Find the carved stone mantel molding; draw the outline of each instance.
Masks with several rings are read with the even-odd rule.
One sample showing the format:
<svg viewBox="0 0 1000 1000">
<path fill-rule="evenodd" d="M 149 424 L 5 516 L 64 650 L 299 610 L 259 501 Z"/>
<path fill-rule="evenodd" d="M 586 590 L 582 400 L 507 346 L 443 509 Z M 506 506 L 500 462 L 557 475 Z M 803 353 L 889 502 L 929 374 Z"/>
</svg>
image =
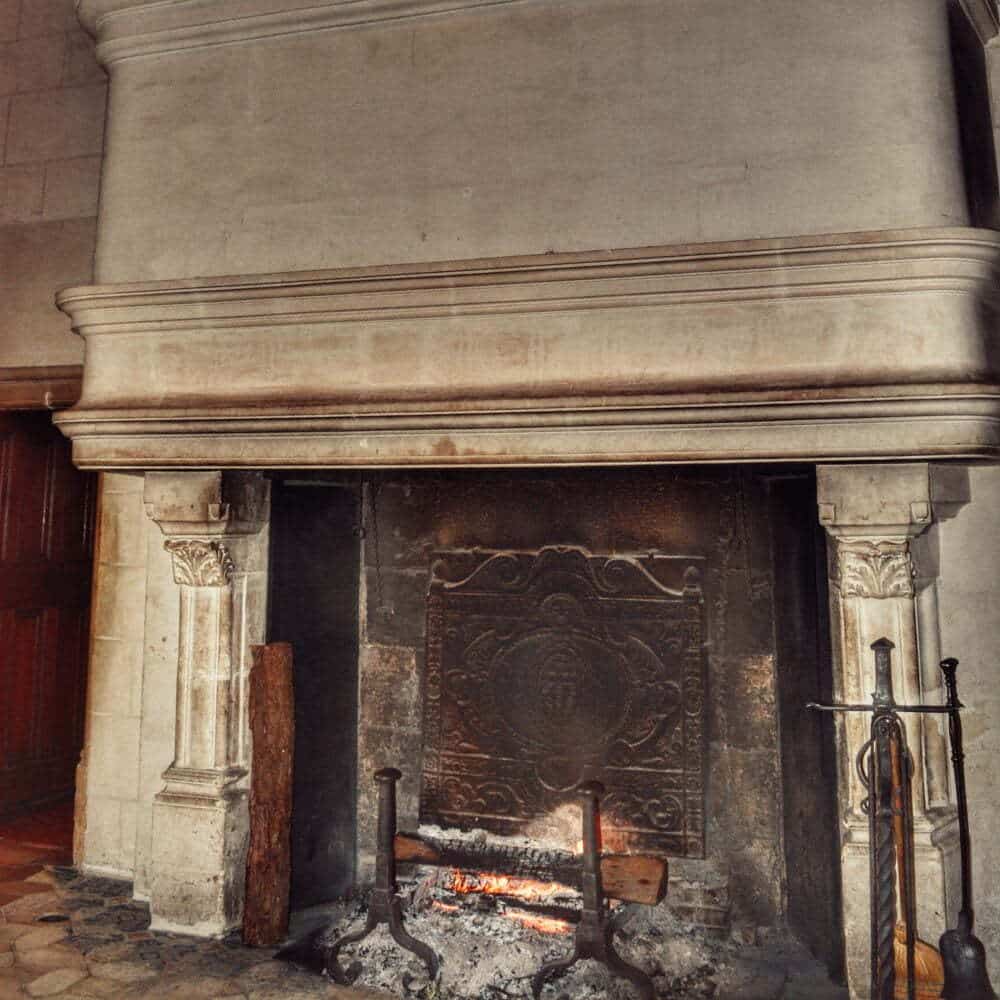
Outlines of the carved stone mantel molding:
<svg viewBox="0 0 1000 1000">
<path fill-rule="evenodd" d="M 56 421 L 74 443 L 74 461 L 87 468 L 236 468 L 631 463 L 654 461 L 885 460 L 1000 456 L 1000 376 L 983 307 L 992 299 L 1000 236 L 986 230 L 933 228 L 386 267 L 167 281 L 67 289 L 57 300 L 87 344 L 83 396 Z"/>
<path fill-rule="evenodd" d="M 77 12 L 83 26 L 99 39 L 98 56 L 107 65 L 122 59 L 168 51 L 236 42 L 314 30 L 349 27 L 408 18 L 437 15 L 483 7 L 489 8 L 527 0 L 77 0 Z M 997 12 L 994 0 L 959 0 L 985 43 L 997 34 Z"/>
<path fill-rule="evenodd" d="M 380 22 L 442 14 L 482 7 L 493 7 L 526 0 L 76 0 L 80 21 L 98 40 L 98 57 L 107 66 L 122 59 L 170 51 L 258 39 L 309 31 L 353 27 Z"/>
</svg>

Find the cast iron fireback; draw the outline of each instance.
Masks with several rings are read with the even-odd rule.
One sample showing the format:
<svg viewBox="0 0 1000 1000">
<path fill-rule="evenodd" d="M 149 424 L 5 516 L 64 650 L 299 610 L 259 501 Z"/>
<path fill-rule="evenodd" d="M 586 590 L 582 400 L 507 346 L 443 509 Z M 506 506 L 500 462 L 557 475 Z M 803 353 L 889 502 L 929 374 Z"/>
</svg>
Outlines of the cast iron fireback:
<svg viewBox="0 0 1000 1000">
<path fill-rule="evenodd" d="M 599 780 L 609 789 L 603 803 L 605 849 L 704 857 L 705 681 L 705 624 L 698 558 L 596 556 L 578 548 L 550 547 L 537 552 L 478 552 L 477 566 L 469 573 L 469 552 L 444 553 L 434 568 L 428 600 L 424 768 L 420 819 L 448 827 L 479 828 L 502 834 L 514 834 L 574 798 L 573 790 L 583 778 Z"/>
</svg>

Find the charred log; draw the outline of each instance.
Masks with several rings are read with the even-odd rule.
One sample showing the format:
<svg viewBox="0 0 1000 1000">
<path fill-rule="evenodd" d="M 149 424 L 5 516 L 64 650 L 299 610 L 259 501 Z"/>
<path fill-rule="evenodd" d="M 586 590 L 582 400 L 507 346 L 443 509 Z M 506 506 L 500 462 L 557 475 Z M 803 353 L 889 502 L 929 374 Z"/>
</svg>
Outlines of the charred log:
<svg viewBox="0 0 1000 1000">
<path fill-rule="evenodd" d="M 527 878 L 549 882 L 558 882 L 578 890 L 582 889 L 582 871 L 579 857 L 569 852 L 478 844 L 474 846 L 462 841 L 400 832 L 395 839 L 395 854 L 398 861 L 477 871 L 488 870 L 519 878 Z M 663 900 L 667 889 L 668 865 L 665 859 L 639 855 L 606 855 L 601 860 L 601 872 L 606 896 L 611 899 L 655 905 Z"/>
</svg>

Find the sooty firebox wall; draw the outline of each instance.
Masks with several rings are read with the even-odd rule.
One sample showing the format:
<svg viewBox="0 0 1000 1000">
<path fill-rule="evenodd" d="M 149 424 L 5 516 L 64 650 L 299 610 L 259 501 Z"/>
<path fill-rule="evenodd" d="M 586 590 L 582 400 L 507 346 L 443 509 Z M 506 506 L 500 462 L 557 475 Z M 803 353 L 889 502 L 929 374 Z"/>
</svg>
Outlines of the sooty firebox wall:
<svg viewBox="0 0 1000 1000">
<path fill-rule="evenodd" d="M 433 566 L 427 601 L 423 776 L 419 815 L 424 822 L 507 835 L 544 827 L 545 819 L 574 798 L 572 792 L 582 779 L 597 778 L 609 789 L 603 804 L 603 838 L 606 849 L 696 858 L 705 855 L 706 680 L 704 603 L 701 587 L 702 559 L 695 557 L 597 555 L 577 546 L 551 546 L 531 551 L 441 551 Z"/>
<path fill-rule="evenodd" d="M 545 549 L 572 550 L 588 565 L 572 568 L 573 586 L 537 583 L 536 588 L 572 594 L 581 610 L 568 618 L 573 635 L 605 630 L 598 645 L 570 645 L 570 655 L 547 637 L 539 592 L 497 589 L 506 603 L 488 612 L 532 639 L 499 661 L 514 670 L 541 658 L 545 672 L 525 700 L 532 714 L 511 730 L 496 707 L 497 699 L 517 717 L 517 700 L 495 691 L 487 716 L 499 719 L 505 744 L 541 763 L 547 784 L 533 785 L 544 810 L 562 798 L 556 786 L 570 778 L 547 767 L 549 759 L 568 755 L 527 740 L 539 724 L 537 694 L 596 731 L 606 724 L 602 706 L 587 707 L 603 690 L 602 671 L 632 670 L 655 659 L 624 655 L 605 668 L 599 644 L 617 650 L 606 631 L 629 606 L 657 609 L 633 619 L 639 638 L 663 665 L 664 688 L 683 687 L 684 659 L 648 637 L 649 623 L 661 614 L 673 629 L 697 606 L 703 630 L 704 683 L 704 809 L 700 845 L 692 809 L 700 798 L 685 796 L 683 820 L 669 817 L 669 832 L 688 835 L 679 851 L 645 847 L 635 851 L 671 857 L 670 908 L 699 923 L 734 921 L 760 927 L 781 924 L 786 907 L 786 855 L 802 859 L 787 895 L 798 900 L 802 911 L 819 912 L 835 883 L 835 783 L 820 767 L 802 765 L 802 748 L 820 734 L 802 733 L 802 703 L 820 694 L 818 677 L 829 675 L 828 660 L 815 654 L 815 613 L 826 597 L 808 590 L 820 577 L 809 559 L 793 560 L 792 553 L 811 551 L 817 524 L 809 470 L 664 467 L 660 468 L 395 472 L 363 477 L 365 501 L 357 699 L 358 808 L 357 819 L 359 883 L 370 880 L 375 851 L 376 789 L 370 776 L 380 767 L 399 767 L 399 828 L 435 836 L 437 826 L 473 826 L 460 840 L 498 847 L 548 843 L 573 851 L 579 838 L 579 809 L 574 803 L 522 826 L 514 839 L 492 831 L 478 816 L 503 816 L 499 809 L 474 806 L 455 821 L 440 813 L 457 805 L 424 791 L 427 776 L 449 771 L 429 758 L 444 749 L 471 758 L 472 752 L 426 730 L 430 694 L 428 604 L 466 595 L 470 604 L 475 574 L 501 553 L 512 553 L 531 566 Z M 785 810 L 781 734 L 794 728 L 798 750 L 792 810 Z M 612 598 L 593 582 L 622 560 L 611 576 L 627 571 L 636 586 L 623 580 Z M 632 764 L 634 775 L 696 767 L 697 755 L 686 754 L 647 772 Z M 684 593 L 687 566 L 699 568 L 702 605 Z M 587 683 L 562 677 L 568 654 L 587 665 Z M 643 720 L 633 714 L 623 736 L 627 743 L 641 742 Z M 480 736 L 463 723 L 464 739 L 473 747 Z M 612 746 L 620 733 L 598 739 L 598 750 Z M 834 930 L 825 924 L 816 938 L 834 940 Z M 440 630 L 440 643 L 461 641 Z"/>
</svg>

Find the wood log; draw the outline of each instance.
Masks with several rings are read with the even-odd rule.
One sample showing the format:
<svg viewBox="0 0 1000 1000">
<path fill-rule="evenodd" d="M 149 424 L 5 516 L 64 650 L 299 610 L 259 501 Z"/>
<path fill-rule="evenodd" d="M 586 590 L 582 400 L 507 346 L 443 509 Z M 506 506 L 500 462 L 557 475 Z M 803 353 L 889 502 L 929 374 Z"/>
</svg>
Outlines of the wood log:
<svg viewBox="0 0 1000 1000">
<path fill-rule="evenodd" d="M 253 647 L 253 663 L 249 681 L 249 715 L 253 746 L 249 807 L 250 835 L 246 872 L 246 893 L 243 923 L 243 942 L 249 946 L 270 947 L 283 941 L 288 931 L 291 864 L 291 845 L 290 841 L 295 720 L 292 667 L 292 647 L 285 642 Z"/>
<path fill-rule="evenodd" d="M 539 880 L 557 882 L 577 889 L 581 888 L 582 863 L 580 857 L 568 852 L 515 848 L 494 844 L 482 845 L 403 832 L 395 836 L 395 854 L 398 861 Z M 668 867 L 666 859 L 637 855 L 604 855 L 600 863 L 605 896 L 612 899 L 655 906 L 666 896 Z"/>
</svg>

